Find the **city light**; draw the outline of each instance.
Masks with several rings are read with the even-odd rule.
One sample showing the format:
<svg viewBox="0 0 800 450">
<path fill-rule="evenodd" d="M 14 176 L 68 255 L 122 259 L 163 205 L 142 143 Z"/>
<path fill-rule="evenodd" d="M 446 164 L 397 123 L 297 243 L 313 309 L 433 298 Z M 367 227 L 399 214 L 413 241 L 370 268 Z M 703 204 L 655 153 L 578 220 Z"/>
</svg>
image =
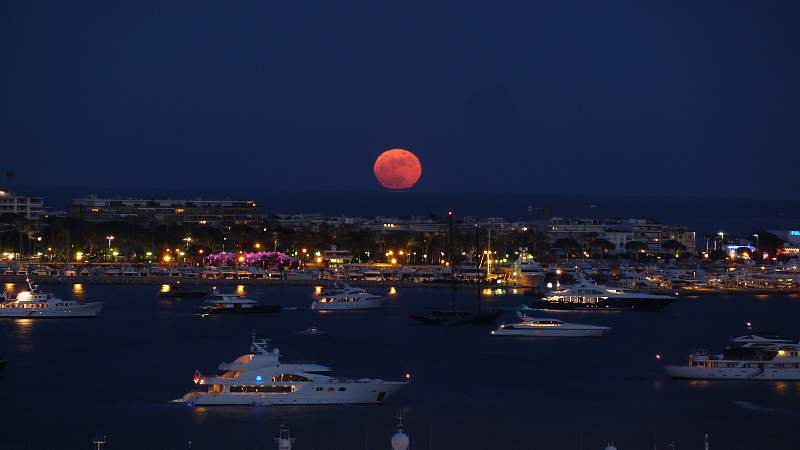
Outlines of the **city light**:
<svg viewBox="0 0 800 450">
<path fill-rule="evenodd" d="M 165 263 L 169 263 L 171 260 L 172 259 L 170 255 L 166 254 L 168 255 L 164 255 L 163 258 L 162 258 Z"/>
</svg>

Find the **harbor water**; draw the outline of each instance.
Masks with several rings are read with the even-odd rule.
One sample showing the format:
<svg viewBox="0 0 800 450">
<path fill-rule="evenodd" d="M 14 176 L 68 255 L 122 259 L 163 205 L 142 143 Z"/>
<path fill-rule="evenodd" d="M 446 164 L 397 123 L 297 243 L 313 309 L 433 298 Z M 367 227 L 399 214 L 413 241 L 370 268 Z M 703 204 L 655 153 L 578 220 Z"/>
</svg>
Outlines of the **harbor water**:
<svg viewBox="0 0 800 450">
<path fill-rule="evenodd" d="M 88 449 L 95 434 L 107 435 L 107 449 L 269 449 L 282 422 L 298 437 L 294 449 L 388 448 L 397 413 L 403 411 L 412 449 L 601 449 L 612 440 L 619 449 L 667 448 L 670 441 L 685 449 L 702 449 L 703 433 L 711 433 L 713 448 L 741 450 L 798 448 L 794 426 L 800 415 L 800 383 L 757 381 L 677 381 L 663 374 L 664 363 L 684 363 L 690 349 L 722 350 L 729 337 L 746 333 L 745 323 L 794 337 L 800 332 L 800 297 L 791 295 L 682 297 L 660 313 L 561 312 L 535 314 L 614 328 L 608 337 L 595 339 L 536 339 L 491 337 L 491 326 L 427 326 L 408 320 L 409 313 L 450 306 L 453 296 L 460 307 L 475 308 L 480 298 L 484 307 L 512 308 L 532 298 L 496 291 L 401 288 L 391 295 L 387 287 L 372 290 L 388 298 L 383 310 L 319 314 L 309 309 L 314 290 L 307 287 L 240 287 L 244 295 L 286 307 L 278 316 L 201 317 L 194 314 L 200 300 L 161 299 L 157 285 L 44 285 L 62 298 L 106 302 L 99 319 L 52 320 L 0 319 L 0 354 L 10 361 L 0 376 L 0 449 Z M 400 379 L 406 371 L 412 374 L 412 383 L 381 406 L 191 407 L 168 402 L 191 390 L 194 370 L 214 374 L 218 364 L 248 352 L 251 332 L 271 340 L 287 360 L 312 360 L 332 367 L 338 375 Z M 324 336 L 296 335 L 313 324 L 327 332 Z M 499 320 L 515 321 L 510 312 Z"/>
</svg>

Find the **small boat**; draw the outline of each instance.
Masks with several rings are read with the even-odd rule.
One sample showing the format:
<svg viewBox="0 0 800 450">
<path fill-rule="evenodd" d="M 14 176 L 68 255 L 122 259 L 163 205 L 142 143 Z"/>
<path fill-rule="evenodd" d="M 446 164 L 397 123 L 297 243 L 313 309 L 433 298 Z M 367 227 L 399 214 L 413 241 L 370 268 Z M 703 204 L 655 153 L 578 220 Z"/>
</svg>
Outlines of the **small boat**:
<svg viewBox="0 0 800 450">
<path fill-rule="evenodd" d="M 557 319 L 547 318 L 532 318 L 520 312 L 516 312 L 518 316 L 523 322 L 508 324 L 503 324 L 498 328 L 490 333 L 494 336 L 513 336 L 536 337 L 603 337 L 612 329 L 609 327 L 568 323 Z"/>
<path fill-rule="evenodd" d="M 478 311 L 452 310 L 436 310 L 426 314 L 420 314 L 414 313 L 410 315 L 410 319 L 421 322 L 425 324 L 440 325 L 473 325 L 494 324 L 503 311 Z"/>
<path fill-rule="evenodd" d="M 182 284 L 179 282 L 174 286 L 169 286 L 160 292 L 160 297 L 165 298 L 172 298 L 176 299 L 189 298 L 194 298 L 196 299 L 208 297 L 209 291 L 198 289 Z"/>
<path fill-rule="evenodd" d="M 311 336 L 321 336 L 327 334 L 326 332 L 322 330 L 315 326 L 312 326 L 302 331 L 300 331 L 294 334 L 300 335 Z"/>
<path fill-rule="evenodd" d="M 202 315 L 244 314 L 279 314 L 282 310 L 282 306 L 278 305 L 274 305 L 262 304 L 254 300 L 234 294 L 224 294 L 220 293 L 215 289 L 211 297 L 203 303 L 199 309 L 198 313 Z"/>
</svg>

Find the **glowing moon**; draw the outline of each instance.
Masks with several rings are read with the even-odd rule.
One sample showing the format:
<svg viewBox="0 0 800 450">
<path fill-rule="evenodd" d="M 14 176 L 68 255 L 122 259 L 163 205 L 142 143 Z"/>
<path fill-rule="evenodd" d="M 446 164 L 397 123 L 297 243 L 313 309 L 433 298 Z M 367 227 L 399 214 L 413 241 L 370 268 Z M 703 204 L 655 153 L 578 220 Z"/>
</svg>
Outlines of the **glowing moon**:
<svg viewBox="0 0 800 450">
<path fill-rule="evenodd" d="M 417 156 L 413 153 L 407 150 L 398 148 L 385 151 L 376 159 L 373 169 L 375 176 L 381 185 L 389 189 L 399 190 L 413 187 L 421 177 L 422 173 L 422 166 Z"/>
</svg>

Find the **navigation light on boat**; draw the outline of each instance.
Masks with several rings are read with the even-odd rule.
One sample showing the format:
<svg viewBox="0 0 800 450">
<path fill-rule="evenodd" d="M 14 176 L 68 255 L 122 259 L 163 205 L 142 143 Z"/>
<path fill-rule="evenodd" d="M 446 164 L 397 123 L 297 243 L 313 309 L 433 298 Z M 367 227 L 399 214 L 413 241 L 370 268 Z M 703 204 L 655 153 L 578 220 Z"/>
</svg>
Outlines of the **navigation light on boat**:
<svg viewBox="0 0 800 450">
<path fill-rule="evenodd" d="M 412 374 L 410 372 L 406 372 L 403 377 L 406 381 L 410 381 L 412 377 Z"/>
<path fill-rule="evenodd" d="M 655 357 L 656 357 L 657 360 L 661 360 L 662 357 L 660 353 L 656 353 Z"/>
</svg>

